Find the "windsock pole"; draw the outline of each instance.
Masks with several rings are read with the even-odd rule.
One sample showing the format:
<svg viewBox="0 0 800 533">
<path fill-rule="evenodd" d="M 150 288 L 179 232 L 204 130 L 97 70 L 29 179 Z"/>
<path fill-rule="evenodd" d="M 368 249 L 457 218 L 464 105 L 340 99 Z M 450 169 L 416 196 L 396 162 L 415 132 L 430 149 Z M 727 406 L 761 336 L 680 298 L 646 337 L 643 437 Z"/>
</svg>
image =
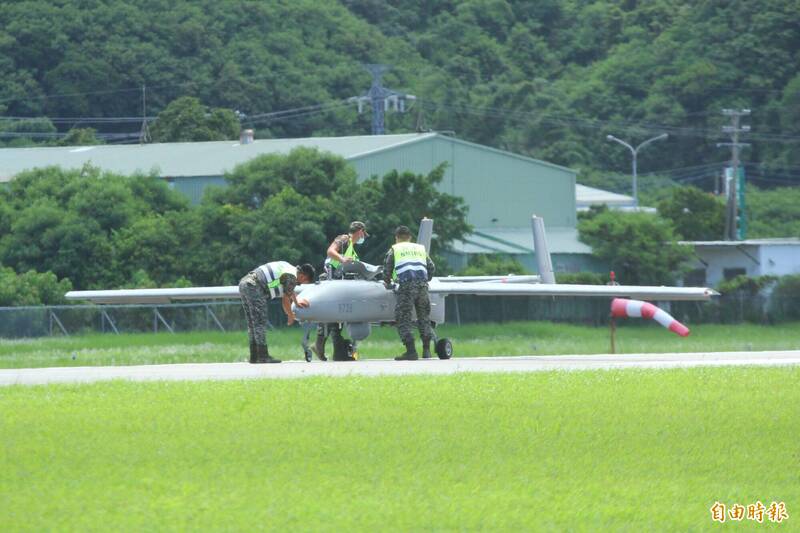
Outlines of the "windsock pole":
<svg viewBox="0 0 800 533">
<path fill-rule="evenodd" d="M 655 320 L 664 327 L 683 337 L 688 336 L 690 332 L 687 327 L 675 319 L 668 313 L 654 305 L 644 301 L 614 298 L 611 304 L 611 315 L 613 321 L 613 317 L 640 317 Z"/>
<path fill-rule="evenodd" d="M 610 353 L 615 355 L 616 351 L 615 341 L 616 329 L 615 317 L 611 314 L 610 321 Z"/>
</svg>

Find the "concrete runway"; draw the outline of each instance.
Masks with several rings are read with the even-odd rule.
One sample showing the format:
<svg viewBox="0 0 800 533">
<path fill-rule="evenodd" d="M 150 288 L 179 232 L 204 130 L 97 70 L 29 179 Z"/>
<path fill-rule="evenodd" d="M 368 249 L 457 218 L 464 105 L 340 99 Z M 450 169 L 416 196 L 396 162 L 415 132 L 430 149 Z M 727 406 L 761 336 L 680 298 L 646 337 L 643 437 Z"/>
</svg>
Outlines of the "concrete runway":
<svg viewBox="0 0 800 533">
<path fill-rule="evenodd" d="M 277 378 L 297 378 L 317 376 L 337 377 L 350 376 L 390 376 L 418 374 L 438 375 L 465 372 L 528 372 L 562 370 L 593 370 L 638 368 L 659 369 L 716 366 L 776 366 L 800 364 L 800 351 L 765 351 L 757 352 L 680 353 L 648 354 L 537 356 L 456 358 L 449 360 L 437 359 L 401 362 L 375 359 L 352 362 L 320 362 L 290 361 L 279 364 L 255 365 L 240 363 L 177 364 L 103 367 L 72 367 L 0 370 L 0 386 L 15 385 L 35 385 L 57 383 L 87 383 L 110 380 L 151 381 L 187 381 Z"/>
</svg>

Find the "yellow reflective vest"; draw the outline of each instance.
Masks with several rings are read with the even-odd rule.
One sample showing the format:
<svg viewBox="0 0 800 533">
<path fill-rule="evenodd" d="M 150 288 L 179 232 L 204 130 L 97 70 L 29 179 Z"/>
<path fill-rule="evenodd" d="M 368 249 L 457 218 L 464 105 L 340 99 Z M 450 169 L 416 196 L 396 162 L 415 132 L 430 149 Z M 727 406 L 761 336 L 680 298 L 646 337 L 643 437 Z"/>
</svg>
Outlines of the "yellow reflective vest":
<svg viewBox="0 0 800 533">
<path fill-rule="evenodd" d="M 286 261 L 277 261 L 267 263 L 257 268 L 263 273 L 267 283 L 267 288 L 271 298 L 277 298 L 283 296 L 284 290 L 280 282 L 281 275 L 288 273 L 297 276 L 297 268 Z"/>
<path fill-rule="evenodd" d="M 354 261 L 358 261 L 359 259 L 357 252 L 355 251 L 354 244 L 350 237 L 348 246 L 345 251 L 343 255 L 345 257 L 351 257 Z M 330 258 L 330 265 L 334 268 L 339 268 L 341 263 L 337 260 Z"/>
<path fill-rule="evenodd" d="M 393 278 L 403 282 L 414 280 L 423 280 L 427 281 L 428 277 L 427 266 L 427 253 L 424 246 L 420 244 L 408 242 L 394 244 L 392 248 L 394 255 L 394 267 Z"/>
</svg>

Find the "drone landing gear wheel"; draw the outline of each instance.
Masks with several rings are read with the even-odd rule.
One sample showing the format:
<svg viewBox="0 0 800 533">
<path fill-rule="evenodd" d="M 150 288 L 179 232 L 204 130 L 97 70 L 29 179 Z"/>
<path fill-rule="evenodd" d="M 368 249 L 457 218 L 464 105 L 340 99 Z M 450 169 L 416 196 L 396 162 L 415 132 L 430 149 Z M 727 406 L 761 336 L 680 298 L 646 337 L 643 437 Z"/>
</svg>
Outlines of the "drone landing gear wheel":
<svg viewBox="0 0 800 533">
<path fill-rule="evenodd" d="M 358 353 L 355 345 L 353 341 L 352 340 L 348 340 L 346 341 L 345 341 L 347 353 L 353 360 L 358 360 Z"/>
<path fill-rule="evenodd" d="M 446 338 L 442 338 L 437 341 L 435 345 L 435 351 L 438 357 L 443 360 L 452 358 L 453 353 L 453 349 L 452 344 L 450 340 Z"/>
</svg>

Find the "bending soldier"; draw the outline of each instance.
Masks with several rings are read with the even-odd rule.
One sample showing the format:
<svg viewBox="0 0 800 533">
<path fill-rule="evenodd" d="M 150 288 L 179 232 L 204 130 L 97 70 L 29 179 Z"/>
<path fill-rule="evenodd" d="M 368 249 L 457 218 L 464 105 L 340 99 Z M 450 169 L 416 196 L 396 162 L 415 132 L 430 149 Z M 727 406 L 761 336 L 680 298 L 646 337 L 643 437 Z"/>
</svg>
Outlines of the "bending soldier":
<svg viewBox="0 0 800 533">
<path fill-rule="evenodd" d="M 239 289 L 247 319 L 250 348 L 250 363 L 277 363 L 281 361 L 270 356 L 266 340 L 267 316 L 267 305 L 270 299 L 281 297 L 283 309 L 287 316 L 289 325 L 294 323 L 295 317 L 291 307 L 292 301 L 299 307 L 308 307 L 308 303 L 305 299 L 296 297 L 295 288 L 298 284 L 314 283 L 315 271 L 312 265 L 304 264 L 296 267 L 285 261 L 276 261 L 264 264 L 251 271 L 240 280 Z"/>
<path fill-rule="evenodd" d="M 336 237 L 327 250 L 327 257 L 325 261 L 325 269 L 328 279 L 343 279 L 343 265 L 360 260 L 354 246 L 359 245 L 370 235 L 366 232 L 365 223 L 358 221 L 353 221 L 350 225 L 348 234 L 343 234 Z M 325 360 L 326 327 L 332 339 L 334 350 L 333 360 L 355 360 L 347 352 L 344 340 L 341 334 L 341 327 L 339 323 L 318 324 L 316 341 L 313 350 L 320 360 Z"/>
<path fill-rule="evenodd" d="M 394 360 L 418 360 L 412 329 L 412 311 L 416 311 L 417 323 L 422 341 L 423 351 L 423 358 L 431 358 L 430 346 L 432 335 L 430 320 L 430 303 L 428 291 L 428 282 L 432 278 L 435 268 L 423 245 L 410 242 L 412 235 L 408 227 L 400 225 L 395 232 L 396 244 L 391 247 L 385 257 L 383 273 L 385 288 L 392 289 L 392 280 L 398 281 L 395 318 L 400 338 L 406 348 L 405 352 Z"/>
</svg>

